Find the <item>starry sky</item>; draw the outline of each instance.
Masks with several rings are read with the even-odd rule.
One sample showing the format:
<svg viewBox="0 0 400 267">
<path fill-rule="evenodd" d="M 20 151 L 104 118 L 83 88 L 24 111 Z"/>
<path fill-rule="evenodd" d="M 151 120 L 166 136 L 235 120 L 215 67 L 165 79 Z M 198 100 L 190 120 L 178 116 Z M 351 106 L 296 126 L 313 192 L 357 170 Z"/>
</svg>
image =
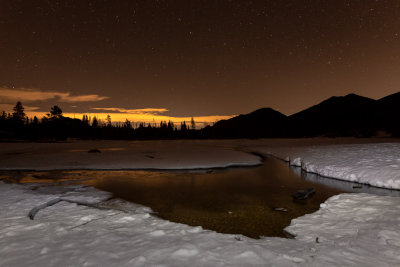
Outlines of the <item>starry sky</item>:
<svg viewBox="0 0 400 267">
<path fill-rule="evenodd" d="M 168 118 L 180 119 L 194 117 L 201 121 L 213 121 L 233 115 L 247 113 L 262 107 L 272 107 L 288 116 L 334 95 L 357 94 L 377 99 L 400 90 L 400 1 L 367 0 L 353 1 L 329 0 L 200 1 L 196 0 L 155 1 L 83 0 L 0 0 L 0 109 L 10 109 L 16 100 L 21 100 L 29 112 L 46 112 L 56 103 L 68 114 L 96 113 L 107 114 L 120 118 L 131 116 L 132 120 Z"/>
</svg>

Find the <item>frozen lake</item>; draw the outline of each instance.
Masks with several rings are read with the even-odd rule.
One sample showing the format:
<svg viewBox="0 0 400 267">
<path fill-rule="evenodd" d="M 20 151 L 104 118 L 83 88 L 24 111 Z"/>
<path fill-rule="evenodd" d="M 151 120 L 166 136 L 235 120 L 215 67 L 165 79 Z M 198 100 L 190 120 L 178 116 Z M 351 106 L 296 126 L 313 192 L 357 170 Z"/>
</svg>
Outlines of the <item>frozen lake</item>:
<svg viewBox="0 0 400 267">
<path fill-rule="evenodd" d="M 149 265 L 183 266 L 187 265 L 228 266 L 268 265 L 287 266 L 350 266 L 398 266 L 400 204 L 399 191 L 376 188 L 365 184 L 388 188 L 400 188 L 400 140 L 366 139 L 303 139 L 299 140 L 215 140 L 193 141 L 187 140 L 135 142 L 121 141 L 81 141 L 61 143 L 1 143 L 0 149 L 0 184 L 0 220 L 2 227 L 0 234 L 0 266 L 30 265 L 34 266 L 53 265 L 118 265 L 122 266 Z M 317 189 L 311 200 L 293 201 L 292 194 L 298 190 L 310 187 Z M 256 238 L 262 235 L 283 236 L 283 228 L 290 223 L 284 230 L 293 235 L 295 239 L 268 237 L 258 239 L 248 238 L 239 234 L 221 234 L 209 229 L 224 233 L 241 233 Z M 261 160 L 254 152 L 267 158 L 271 155 L 287 161 L 293 167 L 281 160 Z M 43 206 L 32 221 L 28 216 L 31 211 Z M 133 203 L 118 199 L 109 199 L 112 194 Z M 99 149 L 102 153 L 87 153 L 93 149 Z M 323 178 L 310 172 L 335 178 Z M 347 181 L 357 181 L 364 184 L 355 184 Z M 274 211 L 276 207 L 287 211 Z M 90 185 L 110 192 L 100 191 Z M 188 225 L 204 225 L 196 228 Z"/>
<path fill-rule="evenodd" d="M 285 237 L 283 229 L 289 225 L 292 219 L 317 211 L 322 203 L 331 196 L 346 192 L 364 192 L 373 194 L 399 196 L 400 190 L 389 190 L 326 178 L 302 172 L 300 168 L 290 167 L 282 161 L 269 156 L 259 167 L 198 170 L 166 171 L 120 171 L 86 170 L 27 172 L 1 172 L 2 179 L 21 183 L 38 183 L 39 187 L 60 184 L 78 183 L 93 186 L 101 190 L 110 192 L 114 197 L 151 207 L 155 215 L 167 220 L 216 231 L 221 233 L 240 234 L 255 238 L 262 236 L 274 236 Z M 313 188 L 317 191 L 311 198 L 304 200 L 294 200 L 292 196 L 296 191 L 306 188 Z"/>
</svg>

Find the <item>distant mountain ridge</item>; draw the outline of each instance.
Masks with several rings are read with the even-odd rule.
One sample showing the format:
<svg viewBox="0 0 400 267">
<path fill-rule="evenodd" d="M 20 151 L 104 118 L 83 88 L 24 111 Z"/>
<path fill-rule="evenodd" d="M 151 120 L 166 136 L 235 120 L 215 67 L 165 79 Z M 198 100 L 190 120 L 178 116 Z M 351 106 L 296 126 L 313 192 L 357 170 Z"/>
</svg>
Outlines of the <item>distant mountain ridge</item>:
<svg viewBox="0 0 400 267">
<path fill-rule="evenodd" d="M 276 137 L 280 136 L 284 134 L 283 130 L 286 124 L 287 117 L 283 114 L 270 108 L 262 108 L 245 115 L 240 115 L 227 120 L 222 120 L 217 122 L 212 128 L 213 130 L 213 134 L 220 135 L 225 135 L 225 133 L 229 133 L 228 135 L 233 138 L 247 137 L 251 138 L 270 137 Z M 268 121 L 268 124 L 260 123 L 259 124 L 260 120 Z M 275 126 L 274 127 L 270 127 L 269 123 Z"/>
<path fill-rule="evenodd" d="M 348 95 L 338 97 L 334 96 L 314 106 L 289 116 L 290 130 L 298 137 L 317 136 L 322 135 L 339 136 L 370 135 L 369 131 L 375 128 L 376 117 L 377 101 L 372 99 L 354 94 L 348 94 Z"/>
<path fill-rule="evenodd" d="M 283 114 L 270 108 L 262 108 L 247 114 L 237 116 L 230 119 L 217 122 L 214 126 L 205 128 L 206 135 L 218 138 L 239 138 L 284 137 L 349 136 L 367 137 L 373 136 L 380 132 L 385 132 L 393 136 L 400 136 L 400 92 L 376 100 L 354 94 L 349 94 L 345 96 L 334 96 L 327 99 L 318 104 L 299 112 L 289 116 Z"/>
</svg>

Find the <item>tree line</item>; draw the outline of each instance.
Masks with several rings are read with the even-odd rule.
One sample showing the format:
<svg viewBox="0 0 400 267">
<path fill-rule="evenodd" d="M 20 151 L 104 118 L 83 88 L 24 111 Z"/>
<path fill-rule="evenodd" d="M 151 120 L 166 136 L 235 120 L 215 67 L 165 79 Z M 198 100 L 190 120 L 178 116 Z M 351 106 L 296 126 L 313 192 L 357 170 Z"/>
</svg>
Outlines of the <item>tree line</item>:
<svg viewBox="0 0 400 267">
<path fill-rule="evenodd" d="M 82 119 L 71 118 L 63 116 L 63 112 L 61 108 L 56 105 L 52 107 L 47 115 L 39 119 L 35 116 L 31 118 L 27 116 L 22 104 L 19 100 L 14 107 L 12 113 L 7 113 L 3 110 L 0 117 L 0 140 L 16 140 L 47 141 L 63 141 L 69 138 L 84 139 L 111 139 L 134 140 L 157 139 L 184 139 L 203 138 L 201 130 L 196 130 L 196 123 L 192 117 L 189 125 L 184 121 L 180 123 L 179 127 L 171 121 L 162 121 L 159 123 L 134 123 L 127 119 L 123 122 L 112 122 L 112 118 L 109 114 L 104 121 L 94 116 L 83 115 Z"/>
</svg>

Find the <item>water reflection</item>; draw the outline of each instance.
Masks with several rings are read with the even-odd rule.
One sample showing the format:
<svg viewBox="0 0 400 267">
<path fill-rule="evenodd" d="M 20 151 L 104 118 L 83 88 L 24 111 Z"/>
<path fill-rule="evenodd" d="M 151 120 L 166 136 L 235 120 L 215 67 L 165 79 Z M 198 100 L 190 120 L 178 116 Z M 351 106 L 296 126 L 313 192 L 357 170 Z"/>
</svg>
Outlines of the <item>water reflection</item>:
<svg viewBox="0 0 400 267">
<path fill-rule="evenodd" d="M 333 195 L 345 192 L 362 192 L 385 195 L 400 196 L 400 190 L 388 190 L 365 186 L 361 188 L 352 188 L 358 184 L 325 178 L 312 174 L 301 173 L 300 168 L 290 167 L 282 161 L 272 158 L 265 160 L 264 164 L 258 167 L 250 168 L 240 168 L 220 170 L 190 171 L 75 171 L 29 172 L 4 172 L 0 174 L 4 180 L 13 180 L 22 183 L 51 183 L 55 184 L 76 183 L 88 185 L 113 193 L 114 197 L 151 207 L 160 217 L 172 221 L 205 228 L 224 233 L 241 234 L 255 238 L 262 236 L 284 236 L 283 229 L 290 224 L 291 219 L 317 211 L 320 204 Z M 305 188 L 314 188 L 317 192 L 310 199 L 299 201 L 293 200 L 292 196 L 296 191 Z"/>
<path fill-rule="evenodd" d="M 303 179 L 294 173 L 285 163 L 275 159 L 267 159 L 262 167 L 208 171 L 202 172 L 195 171 L 165 172 L 146 171 L 126 172 L 95 172 L 90 175 L 97 178 L 84 182 L 100 189 L 112 192 L 116 197 L 151 207 L 160 217 L 172 221 L 205 228 L 224 233 L 242 234 L 250 237 L 257 238 L 261 236 L 284 236 L 283 229 L 290 224 L 291 219 L 317 211 L 320 204 L 330 197 L 344 191 Z M 291 195 L 298 190 L 310 187 L 315 188 L 316 193 L 312 198 L 301 201 L 294 201 Z M 275 208 L 282 208 L 285 212 Z"/>
<path fill-rule="evenodd" d="M 319 175 L 302 171 L 300 167 L 290 166 L 291 170 L 296 174 L 306 180 L 311 182 L 325 185 L 345 192 L 360 193 L 365 193 L 377 195 L 386 196 L 400 197 L 400 190 L 394 190 L 375 187 L 364 184 L 360 184 L 331 178 L 324 177 Z"/>
</svg>

